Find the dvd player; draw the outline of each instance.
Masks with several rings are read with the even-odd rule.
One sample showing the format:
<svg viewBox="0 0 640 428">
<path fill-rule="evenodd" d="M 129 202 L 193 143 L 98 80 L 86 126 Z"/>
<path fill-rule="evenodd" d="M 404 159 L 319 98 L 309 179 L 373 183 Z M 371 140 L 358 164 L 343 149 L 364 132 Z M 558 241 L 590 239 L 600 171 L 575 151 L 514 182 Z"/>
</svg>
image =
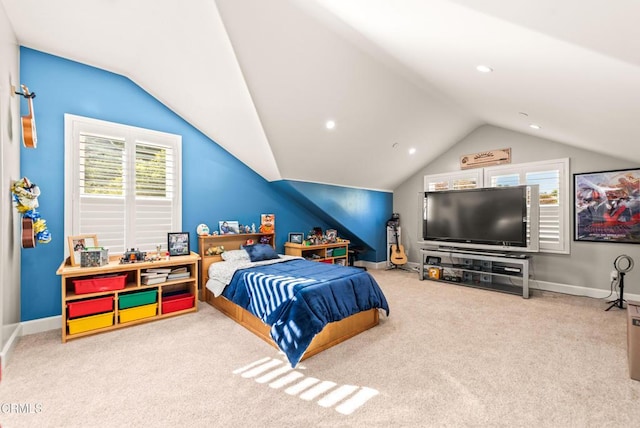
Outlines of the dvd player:
<svg viewBox="0 0 640 428">
<path fill-rule="evenodd" d="M 522 271 L 520 267 L 505 266 L 499 265 L 493 265 L 492 270 L 494 273 L 511 274 L 520 274 Z"/>
</svg>

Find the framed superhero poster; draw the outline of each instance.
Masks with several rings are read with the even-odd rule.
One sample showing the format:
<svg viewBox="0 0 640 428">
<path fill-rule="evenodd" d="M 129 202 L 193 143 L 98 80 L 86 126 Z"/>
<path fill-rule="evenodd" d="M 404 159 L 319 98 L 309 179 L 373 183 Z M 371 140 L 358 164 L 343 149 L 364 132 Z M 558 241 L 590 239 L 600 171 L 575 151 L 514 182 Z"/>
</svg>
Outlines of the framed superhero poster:
<svg viewBox="0 0 640 428">
<path fill-rule="evenodd" d="M 580 173 L 574 174 L 574 241 L 584 241 L 640 244 L 640 169 L 633 169 Z"/>
</svg>

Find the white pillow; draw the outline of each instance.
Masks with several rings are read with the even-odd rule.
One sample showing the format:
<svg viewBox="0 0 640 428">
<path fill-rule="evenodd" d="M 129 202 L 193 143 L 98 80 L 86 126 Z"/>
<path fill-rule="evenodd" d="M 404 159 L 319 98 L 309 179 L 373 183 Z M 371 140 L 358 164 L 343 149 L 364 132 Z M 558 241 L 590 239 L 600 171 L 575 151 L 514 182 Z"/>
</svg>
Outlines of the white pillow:
<svg viewBox="0 0 640 428">
<path fill-rule="evenodd" d="M 243 261 L 250 262 L 250 258 L 248 253 L 243 248 L 238 250 L 232 250 L 226 251 L 221 254 L 222 259 L 226 261 Z"/>
</svg>

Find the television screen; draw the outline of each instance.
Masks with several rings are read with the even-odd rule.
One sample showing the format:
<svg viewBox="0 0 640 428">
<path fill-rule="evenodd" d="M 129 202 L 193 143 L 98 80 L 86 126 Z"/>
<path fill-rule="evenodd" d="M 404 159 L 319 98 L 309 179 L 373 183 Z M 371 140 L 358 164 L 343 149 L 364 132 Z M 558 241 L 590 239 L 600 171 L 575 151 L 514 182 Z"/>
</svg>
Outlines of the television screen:
<svg viewBox="0 0 640 428">
<path fill-rule="evenodd" d="M 487 188 L 424 193 L 423 239 L 427 241 L 456 244 L 508 247 L 519 247 L 518 250 L 524 250 L 527 246 L 527 186 Z"/>
</svg>

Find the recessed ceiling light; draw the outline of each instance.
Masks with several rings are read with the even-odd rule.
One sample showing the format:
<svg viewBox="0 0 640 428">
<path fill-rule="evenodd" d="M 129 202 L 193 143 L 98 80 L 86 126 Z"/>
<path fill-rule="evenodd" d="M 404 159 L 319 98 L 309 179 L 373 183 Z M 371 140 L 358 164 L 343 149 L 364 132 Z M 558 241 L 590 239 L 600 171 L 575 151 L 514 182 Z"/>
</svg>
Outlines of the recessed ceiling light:
<svg viewBox="0 0 640 428">
<path fill-rule="evenodd" d="M 334 129 L 336 124 L 335 125 L 335 121 L 331 120 L 328 120 L 326 123 L 326 128 L 329 129 Z"/>
<path fill-rule="evenodd" d="M 410 148 L 409 150 L 409 154 L 412 155 L 416 153 L 416 149 L 414 148 Z"/>
<path fill-rule="evenodd" d="M 535 130 L 541 129 L 541 126 L 536 124 L 530 124 L 529 127 L 533 129 L 537 129 Z"/>
<path fill-rule="evenodd" d="M 493 71 L 494 70 L 490 67 L 485 65 L 479 65 L 476 67 L 477 71 L 484 73 L 489 73 Z"/>
</svg>

